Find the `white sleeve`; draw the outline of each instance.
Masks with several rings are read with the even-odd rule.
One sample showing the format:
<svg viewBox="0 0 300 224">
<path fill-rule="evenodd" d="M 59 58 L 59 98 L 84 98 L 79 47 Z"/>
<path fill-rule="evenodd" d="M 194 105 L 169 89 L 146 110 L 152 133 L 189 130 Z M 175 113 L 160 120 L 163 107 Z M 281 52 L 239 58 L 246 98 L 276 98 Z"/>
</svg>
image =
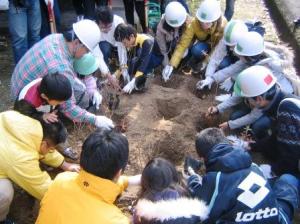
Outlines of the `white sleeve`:
<svg viewBox="0 0 300 224">
<path fill-rule="evenodd" d="M 120 42 L 116 42 L 115 46 L 116 45 L 117 46 L 118 54 L 119 62 L 120 66 L 125 65 L 127 65 L 127 51 L 124 45 Z"/>
<path fill-rule="evenodd" d="M 99 46 L 99 44 L 92 53 L 96 58 L 98 58 L 100 63 L 99 68 L 102 74 L 108 74 L 110 72 L 109 69 L 104 60 L 104 58 Z"/>
<path fill-rule="evenodd" d="M 220 83 L 224 81 L 228 78 L 231 77 L 235 77 L 243 70 L 248 67 L 247 66 L 244 62 L 240 60 L 235 63 L 221 70 L 220 70 L 213 74 L 212 78 L 217 82 L 215 83 Z"/>
<path fill-rule="evenodd" d="M 230 128 L 231 129 L 236 129 L 244 126 L 249 125 L 253 123 L 263 115 L 263 114 L 262 110 L 257 108 L 253 108 L 249 113 L 239 118 L 234 120 L 230 120 L 229 119 L 228 124 Z"/>
<path fill-rule="evenodd" d="M 242 102 L 244 98 L 234 95 L 232 96 L 223 102 L 217 105 L 217 108 L 220 113 L 222 113 L 227 109 L 232 107 Z"/>
<path fill-rule="evenodd" d="M 207 66 L 205 75 L 206 79 L 208 77 L 214 76 L 213 75 L 219 66 L 220 64 L 227 54 L 227 50 L 225 42 L 224 43 L 223 38 L 217 45 L 213 51 L 213 52 L 210 57 L 209 62 Z"/>
</svg>

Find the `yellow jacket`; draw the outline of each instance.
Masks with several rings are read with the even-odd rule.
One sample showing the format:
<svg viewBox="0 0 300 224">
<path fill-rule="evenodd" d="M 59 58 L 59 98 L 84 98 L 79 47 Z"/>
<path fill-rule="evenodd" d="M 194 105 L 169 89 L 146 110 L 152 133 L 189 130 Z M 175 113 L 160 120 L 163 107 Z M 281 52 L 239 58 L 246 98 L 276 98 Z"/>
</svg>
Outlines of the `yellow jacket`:
<svg viewBox="0 0 300 224">
<path fill-rule="evenodd" d="M 39 164 L 39 160 L 41 160 L 45 163 L 51 166 L 56 167 L 60 166 L 63 163 L 64 157 L 57 152 L 49 153 L 45 156 L 39 154 L 40 147 L 43 136 L 43 131 L 40 122 L 29 117 L 21 114 L 15 111 L 8 111 L 0 113 L 0 179 L 7 178 L 11 180 L 36 198 L 40 200 L 43 196 L 51 182 L 52 182 L 50 176 L 45 172 L 41 171 Z"/>
<path fill-rule="evenodd" d="M 69 172 L 65 172 L 58 175 L 55 179 L 47 192 L 41 202 L 41 206 L 36 224 L 118 224 L 129 224 L 128 218 L 113 204 L 118 196 L 127 187 L 128 183 L 127 178 L 122 178 L 121 176 L 119 183 L 117 184 L 109 180 L 98 177 L 81 170 L 79 173 Z"/>
<path fill-rule="evenodd" d="M 200 22 L 197 18 L 193 18 L 191 22 L 189 23 L 184 31 L 178 44 L 177 45 L 175 50 L 170 61 L 170 63 L 173 67 L 177 68 L 183 56 L 186 49 L 190 47 L 193 43 L 195 38 L 200 41 L 205 41 L 209 43 L 212 49 L 216 45 L 221 38 L 222 38 L 224 29 L 227 23 L 227 21 L 225 17 L 221 17 L 208 31 L 204 31 L 201 27 Z"/>
</svg>

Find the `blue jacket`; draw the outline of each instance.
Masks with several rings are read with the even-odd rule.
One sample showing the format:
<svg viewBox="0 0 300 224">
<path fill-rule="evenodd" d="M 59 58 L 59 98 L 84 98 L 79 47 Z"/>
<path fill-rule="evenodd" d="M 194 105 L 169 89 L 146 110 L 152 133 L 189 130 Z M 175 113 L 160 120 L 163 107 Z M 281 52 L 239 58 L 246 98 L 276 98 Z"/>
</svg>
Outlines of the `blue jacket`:
<svg viewBox="0 0 300 224">
<path fill-rule="evenodd" d="M 249 224 L 260 223 L 279 223 L 279 212 L 278 204 L 270 186 L 257 165 L 253 164 L 250 155 L 242 149 L 233 147 L 232 145 L 222 143 L 215 146 L 208 154 L 205 162 L 207 174 L 203 178 L 201 183 L 201 177 L 194 175 L 189 178 L 188 185 L 192 195 L 204 201 L 208 204 L 210 211 L 209 217 L 204 223 L 245 223 Z"/>
</svg>

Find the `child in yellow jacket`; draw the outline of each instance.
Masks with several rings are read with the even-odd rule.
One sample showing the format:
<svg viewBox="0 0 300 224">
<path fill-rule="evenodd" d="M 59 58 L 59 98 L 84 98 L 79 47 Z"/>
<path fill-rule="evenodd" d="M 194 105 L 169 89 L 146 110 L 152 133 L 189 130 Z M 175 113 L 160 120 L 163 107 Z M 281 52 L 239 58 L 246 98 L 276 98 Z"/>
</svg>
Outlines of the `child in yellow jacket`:
<svg viewBox="0 0 300 224">
<path fill-rule="evenodd" d="M 8 111 L 0 113 L 0 200 L 0 222 L 6 220 L 6 219 L 13 196 L 13 192 L 14 192 L 11 181 L 18 185 L 38 200 L 41 200 L 52 181 L 48 174 L 40 169 L 39 164 L 40 159 L 45 164 L 55 167 L 59 167 L 65 170 L 79 170 L 79 166 L 65 162 L 63 156 L 56 151 L 51 151 L 55 145 L 65 141 L 67 137 L 67 133 L 62 123 L 57 122 L 53 123 L 47 123 L 41 119 L 41 121 L 36 120 L 15 111 Z"/>
</svg>

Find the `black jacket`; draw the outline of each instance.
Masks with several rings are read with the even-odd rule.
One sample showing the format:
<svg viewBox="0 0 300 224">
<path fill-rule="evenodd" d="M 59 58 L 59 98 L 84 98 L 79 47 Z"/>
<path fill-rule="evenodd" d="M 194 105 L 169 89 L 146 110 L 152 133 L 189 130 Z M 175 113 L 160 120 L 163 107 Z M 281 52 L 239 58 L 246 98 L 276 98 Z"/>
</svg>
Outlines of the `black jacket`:
<svg viewBox="0 0 300 224">
<path fill-rule="evenodd" d="M 195 174 L 189 178 L 188 185 L 192 195 L 204 201 L 208 204 L 210 211 L 209 217 L 204 223 L 245 223 L 249 224 L 260 223 L 279 223 L 279 210 L 277 201 L 270 186 L 257 165 L 253 164 L 250 155 L 242 149 L 234 147 L 228 144 L 217 144 L 208 154 L 205 163 L 207 169 L 202 181 Z"/>
</svg>

